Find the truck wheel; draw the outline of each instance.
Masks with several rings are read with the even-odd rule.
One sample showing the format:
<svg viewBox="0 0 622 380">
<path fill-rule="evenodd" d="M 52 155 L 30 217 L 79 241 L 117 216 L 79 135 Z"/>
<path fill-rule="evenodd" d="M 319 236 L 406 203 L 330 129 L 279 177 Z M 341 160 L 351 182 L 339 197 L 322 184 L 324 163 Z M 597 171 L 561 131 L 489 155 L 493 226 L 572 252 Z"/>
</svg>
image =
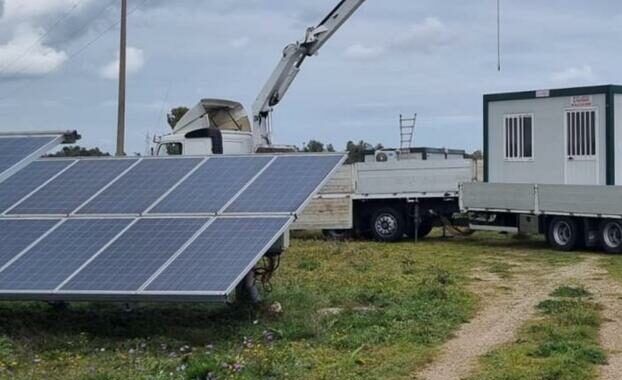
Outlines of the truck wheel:
<svg viewBox="0 0 622 380">
<path fill-rule="evenodd" d="M 373 215 L 371 219 L 371 232 L 374 239 L 379 241 L 388 242 L 395 242 L 400 240 L 403 238 L 405 229 L 405 220 L 402 213 L 391 207 L 388 207 L 377 210 Z"/>
<path fill-rule="evenodd" d="M 601 223 L 600 228 L 600 238 L 603 249 L 608 253 L 618 254 L 622 253 L 622 223 L 618 221 L 614 220 L 606 220 Z"/>
<path fill-rule="evenodd" d="M 337 241 L 343 241 L 351 238 L 353 234 L 351 230 L 323 230 L 322 233 L 324 237 L 328 240 Z"/>
<path fill-rule="evenodd" d="M 575 220 L 567 217 L 556 217 L 550 223 L 548 231 L 548 239 L 549 243 L 554 249 L 562 251 L 573 251 L 578 247 L 580 240 L 580 230 Z"/>
</svg>

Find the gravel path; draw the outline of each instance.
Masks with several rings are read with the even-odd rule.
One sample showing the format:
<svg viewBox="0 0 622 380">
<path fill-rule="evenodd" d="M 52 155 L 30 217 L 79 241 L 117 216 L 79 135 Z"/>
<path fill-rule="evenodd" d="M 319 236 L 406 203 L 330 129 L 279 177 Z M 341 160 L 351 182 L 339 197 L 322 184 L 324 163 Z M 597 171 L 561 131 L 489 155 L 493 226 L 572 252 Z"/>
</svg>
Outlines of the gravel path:
<svg viewBox="0 0 622 380">
<path fill-rule="evenodd" d="M 600 368 L 599 380 L 620 380 L 622 377 L 622 285 L 616 281 L 610 278 L 606 270 L 600 268 L 596 257 L 587 258 L 590 267 L 579 280 L 594 296 L 594 300 L 603 307 L 602 314 L 604 320 L 600 332 L 600 341 L 601 345 L 606 351 L 608 355 L 608 364 Z"/>
<path fill-rule="evenodd" d="M 543 272 L 541 267 L 527 266 L 523 263 L 516 264 L 520 271 L 507 280 L 479 270 L 474 276 L 480 280 L 475 282 L 471 290 L 479 296 L 484 304 L 473 320 L 463 326 L 452 340 L 445 344 L 439 357 L 429 366 L 414 377 L 418 380 L 459 380 L 469 375 L 477 366 L 479 357 L 490 351 L 496 346 L 512 341 L 517 330 L 526 322 L 534 317 L 536 311 L 534 307 L 559 286 L 574 278 L 582 278 L 584 273 L 594 270 L 594 263 L 589 259 L 578 264 L 554 269 L 548 272 Z"/>
</svg>

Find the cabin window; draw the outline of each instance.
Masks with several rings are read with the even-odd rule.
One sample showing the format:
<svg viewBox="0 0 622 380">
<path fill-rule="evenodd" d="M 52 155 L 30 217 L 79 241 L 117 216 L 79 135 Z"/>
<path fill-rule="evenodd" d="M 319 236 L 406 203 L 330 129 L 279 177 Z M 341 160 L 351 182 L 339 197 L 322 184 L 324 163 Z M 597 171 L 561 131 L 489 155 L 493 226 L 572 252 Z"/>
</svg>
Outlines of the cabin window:
<svg viewBox="0 0 622 380">
<path fill-rule="evenodd" d="M 168 143 L 166 144 L 162 144 L 160 147 L 158 152 L 158 156 L 178 156 L 183 154 L 183 147 L 181 143 Z"/>
<path fill-rule="evenodd" d="M 504 128 L 505 136 L 505 158 L 508 160 L 529 160 L 533 159 L 533 115 L 529 114 L 522 114 L 520 115 L 507 115 L 505 118 Z"/>
<path fill-rule="evenodd" d="M 566 112 L 567 155 L 572 158 L 594 158 L 597 153 L 596 133 L 597 135 L 596 119 L 597 115 L 595 110 L 576 110 Z"/>
</svg>

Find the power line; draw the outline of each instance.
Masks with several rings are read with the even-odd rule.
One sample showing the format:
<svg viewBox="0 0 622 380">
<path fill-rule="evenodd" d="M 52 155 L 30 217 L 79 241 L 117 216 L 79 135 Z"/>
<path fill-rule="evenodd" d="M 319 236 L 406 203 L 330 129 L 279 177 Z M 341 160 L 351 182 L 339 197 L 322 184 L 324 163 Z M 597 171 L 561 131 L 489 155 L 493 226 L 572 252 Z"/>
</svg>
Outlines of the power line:
<svg viewBox="0 0 622 380">
<path fill-rule="evenodd" d="M 74 51 L 69 55 L 65 63 L 69 63 L 70 62 L 83 53 L 108 33 L 119 25 L 121 21 L 117 20 L 102 31 L 91 40 Z M 3 100 L 13 96 L 17 92 L 26 88 L 33 84 L 35 80 L 48 78 L 49 74 L 42 78 L 39 77 L 35 78 L 31 78 L 22 86 L 15 89 L 10 95 L 0 96 L 0 100 Z M 91 18 L 91 21 L 85 25 L 85 27 L 80 29 L 81 31 L 86 29 L 93 20 L 103 14 L 112 4 L 117 2 L 117 0 L 111 0 L 95 17 Z M 146 4 L 148 0 L 144 0 L 128 12 L 128 17 Z M 18 75 L 23 73 L 32 66 L 31 64 L 16 74 Z"/>
<path fill-rule="evenodd" d="M 5 71 L 13 66 L 24 58 L 27 54 L 31 52 L 34 47 L 42 41 L 63 22 L 70 17 L 72 13 L 76 10 L 83 0 L 77 0 L 67 12 L 66 12 L 54 22 L 50 28 L 41 35 L 20 55 L 16 59 L 5 64 L 0 68 L 0 75 L 6 72 Z"/>
</svg>

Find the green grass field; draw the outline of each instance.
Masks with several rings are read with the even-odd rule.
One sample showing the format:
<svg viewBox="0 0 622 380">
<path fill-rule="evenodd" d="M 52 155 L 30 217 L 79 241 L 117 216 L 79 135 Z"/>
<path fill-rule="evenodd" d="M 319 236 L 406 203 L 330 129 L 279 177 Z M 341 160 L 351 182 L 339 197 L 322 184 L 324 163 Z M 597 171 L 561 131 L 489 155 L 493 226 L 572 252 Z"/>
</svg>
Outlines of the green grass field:
<svg viewBox="0 0 622 380">
<path fill-rule="evenodd" d="M 516 264 L 527 263 L 543 266 L 557 266 L 581 261 L 580 257 L 548 251 L 542 241 L 520 240 L 502 236 L 482 234 L 467 238 L 441 239 L 438 235 L 417 245 L 411 242 L 384 244 L 365 242 L 326 242 L 311 235 L 294 239 L 273 281 L 274 292 L 268 295 L 265 306 L 258 309 L 249 306 L 217 307 L 190 305 L 143 305 L 128 314 L 118 305 L 72 304 L 67 310 L 57 310 L 45 304 L 0 304 L 0 379 L 202 379 L 409 379 L 417 369 L 434 358 L 440 346 L 477 311 L 478 300 L 467 288 L 474 268 L 510 278 Z M 271 311 L 269 306 L 277 302 L 283 307 L 281 314 Z"/>
</svg>

